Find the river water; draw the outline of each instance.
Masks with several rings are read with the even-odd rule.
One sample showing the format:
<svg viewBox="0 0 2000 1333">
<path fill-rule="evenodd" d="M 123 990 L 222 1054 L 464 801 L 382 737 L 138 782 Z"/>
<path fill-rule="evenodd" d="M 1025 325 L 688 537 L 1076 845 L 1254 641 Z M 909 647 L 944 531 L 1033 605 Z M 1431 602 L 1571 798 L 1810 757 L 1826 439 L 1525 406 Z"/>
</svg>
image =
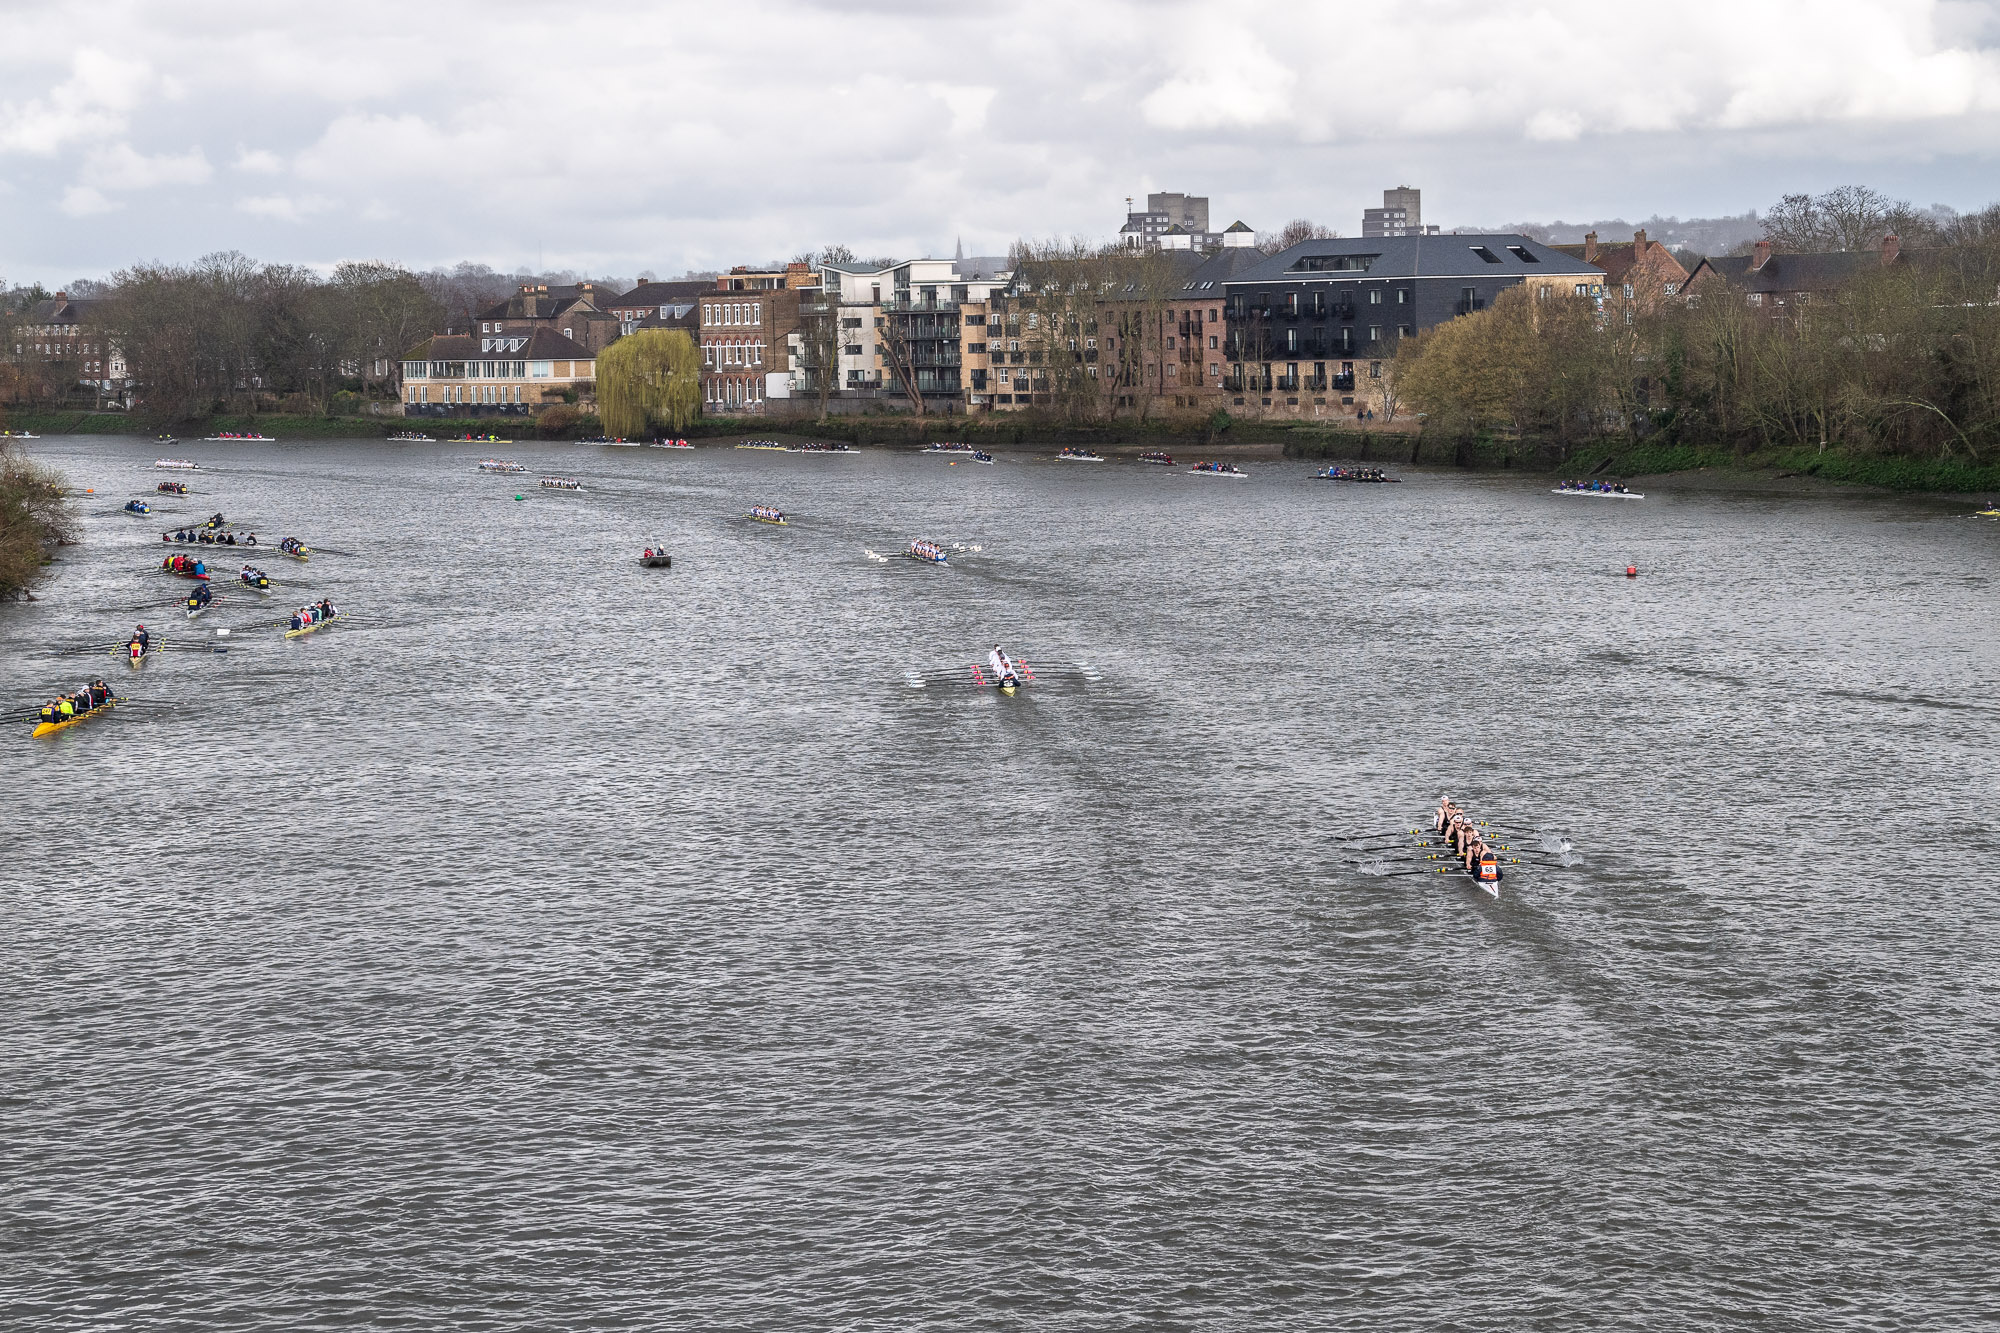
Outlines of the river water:
<svg viewBox="0 0 2000 1333">
<path fill-rule="evenodd" d="M 144 442 L 52 438 L 36 454 L 97 494 L 41 603 L 0 607 L 0 694 L 26 706 L 99 673 L 149 701 L 48 738 L 0 743 L 11 885 L 0 902 L 0 1323 L 15 1329 L 575 1329 L 1932 1328 L 1970 1325 L 2000 1308 L 2000 1095 L 1996 1095 L 2000 527 L 1925 500 L 1653 488 L 1644 503 L 1551 496 L 1547 481 L 1411 472 L 1398 487 L 1313 483 L 1310 464 L 1246 460 L 1247 481 L 1012 453 L 991 468 L 885 451 L 851 457 L 515 444 L 528 478 L 479 474 L 480 445 L 195 445 L 194 495 L 150 521 L 115 512 L 161 477 Z M 185 586 L 156 574 L 161 527 L 211 514 L 325 549 L 304 567 L 266 552 L 274 606 L 233 594 L 192 629 L 168 605 Z M 1551 853 L 1488 896 L 1398 844 L 1355 861 L 1337 839 L 1412 828 L 1444 792 Z M 286 642 L 269 622 L 317 594 L 376 618 Z M 969 666 L 1001 641 L 1040 677 L 1015 699 L 971 687 Z M 98 651 L 144 617 L 170 649 L 136 673 Z M 890 557 L 921 535 L 955 548 L 945 569 Z M 541 492 L 541 470 L 581 477 L 583 494 Z M 741 517 L 756 502 L 794 514 L 783 530 Z M 671 571 L 635 566 L 650 540 L 673 551 Z"/>
</svg>

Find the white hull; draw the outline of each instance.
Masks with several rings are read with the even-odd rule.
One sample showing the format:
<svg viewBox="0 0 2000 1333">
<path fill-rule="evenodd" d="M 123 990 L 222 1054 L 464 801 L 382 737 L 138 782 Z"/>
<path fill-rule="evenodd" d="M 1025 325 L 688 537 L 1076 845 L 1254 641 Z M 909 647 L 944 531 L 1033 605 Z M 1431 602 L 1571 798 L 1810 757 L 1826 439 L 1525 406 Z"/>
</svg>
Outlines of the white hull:
<svg viewBox="0 0 2000 1333">
<path fill-rule="evenodd" d="M 1595 498 L 1641 500 L 1645 498 L 1644 494 L 1628 492 L 1577 490 L 1561 488 L 1553 488 L 1551 493 L 1562 495 L 1581 496 Z"/>
<path fill-rule="evenodd" d="M 1058 455 L 1058 461 L 1082 462 L 1087 463 L 1101 463 L 1107 461 L 1104 457 L 1083 457 L 1072 455 Z"/>
<path fill-rule="evenodd" d="M 1197 470 L 1191 469 L 1188 475 L 1217 477 L 1239 479 L 1247 479 L 1247 473 L 1239 471 L 1235 472 L 1228 472 Z"/>
</svg>

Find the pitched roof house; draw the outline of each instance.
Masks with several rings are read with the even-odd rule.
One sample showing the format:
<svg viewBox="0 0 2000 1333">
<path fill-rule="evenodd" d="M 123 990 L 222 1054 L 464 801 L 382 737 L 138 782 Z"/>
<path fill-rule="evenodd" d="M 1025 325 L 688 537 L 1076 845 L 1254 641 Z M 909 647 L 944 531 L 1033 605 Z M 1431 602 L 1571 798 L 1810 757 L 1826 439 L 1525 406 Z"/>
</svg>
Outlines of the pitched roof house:
<svg viewBox="0 0 2000 1333">
<path fill-rule="evenodd" d="M 1863 276 L 1909 262 L 1911 256 L 1902 251 L 1899 238 L 1891 233 L 1873 250 L 1848 251 L 1807 254 L 1774 253 L 1769 241 L 1757 241 L 1750 255 L 1724 256 L 1701 260 L 1690 274 L 1688 285 L 1694 292 L 1720 285 L 1741 292 L 1748 304 L 1774 312 L 1836 291 Z"/>
</svg>

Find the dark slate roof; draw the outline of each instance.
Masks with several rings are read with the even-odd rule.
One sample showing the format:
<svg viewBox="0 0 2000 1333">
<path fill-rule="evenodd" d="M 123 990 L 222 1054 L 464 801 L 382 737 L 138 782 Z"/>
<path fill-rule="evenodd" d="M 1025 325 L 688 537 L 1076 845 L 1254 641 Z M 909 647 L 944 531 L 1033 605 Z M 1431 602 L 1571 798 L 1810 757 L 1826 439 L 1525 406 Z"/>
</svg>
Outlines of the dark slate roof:
<svg viewBox="0 0 2000 1333">
<path fill-rule="evenodd" d="M 1190 274 L 1184 290 L 1193 295 L 1222 296 L 1222 284 L 1238 274 L 1263 263 L 1266 257 L 1259 249 L 1247 246 L 1224 248 L 1205 258 L 1205 262 Z"/>
<path fill-rule="evenodd" d="M 1482 233 L 1395 237 L 1335 238 L 1301 242 L 1230 278 L 1231 287 L 1258 282 L 1400 278 L 1524 278 L 1530 276 L 1572 276 L 1602 279 L 1603 271 L 1520 234 Z M 1319 272 L 1297 270 L 1294 266 L 1312 258 L 1368 257 L 1367 270 Z M 1523 262 L 1509 247 L 1519 247 L 1534 257 L 1535 262 Z M 1475 253 L 1475 247 L 1483 247 L 1499 262 L 1488 262 Z"/>
<path fill-rule="evenodd" d="M 90 317 L 100 302 L 94 299 L 66 298 L 52 298 L 33 304 L 28 313 L 28 323 L 40 325 L 78 323 Z"/>
<path fill-rule="evenodd" d="M 1705 261 L 1706 266 L 1730 285 L 1746 292 L 1808 292 L 1833 290 L 1883 267 L 1879 250 L 1868 250 L 1810 254 L 1772 253 L 1762 268 L 1751 273 L 1752 256 L 1716 256 Z M 1911 257 L 1907 251 L 1896 262 L 1903 262 Z"/>
</svg>

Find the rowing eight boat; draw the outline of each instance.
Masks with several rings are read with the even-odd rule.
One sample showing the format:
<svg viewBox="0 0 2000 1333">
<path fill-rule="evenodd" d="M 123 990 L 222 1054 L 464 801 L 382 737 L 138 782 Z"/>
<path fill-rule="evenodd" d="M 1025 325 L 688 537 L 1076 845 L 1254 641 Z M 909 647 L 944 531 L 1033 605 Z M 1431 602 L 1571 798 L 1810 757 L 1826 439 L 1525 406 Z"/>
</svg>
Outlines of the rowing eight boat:
<svg viewBox="0 0 2000 1333">
<path fill-rule="evenodd" d="M 34 737 L 41 737 L 76 725 L 90 717 L 110 709 L 118 704 L 127 701 L 122 697 L 115 697 L 99 707 L 75 715 L 61 722 L 39 722 L 31 734 Z"/>
</svg>

